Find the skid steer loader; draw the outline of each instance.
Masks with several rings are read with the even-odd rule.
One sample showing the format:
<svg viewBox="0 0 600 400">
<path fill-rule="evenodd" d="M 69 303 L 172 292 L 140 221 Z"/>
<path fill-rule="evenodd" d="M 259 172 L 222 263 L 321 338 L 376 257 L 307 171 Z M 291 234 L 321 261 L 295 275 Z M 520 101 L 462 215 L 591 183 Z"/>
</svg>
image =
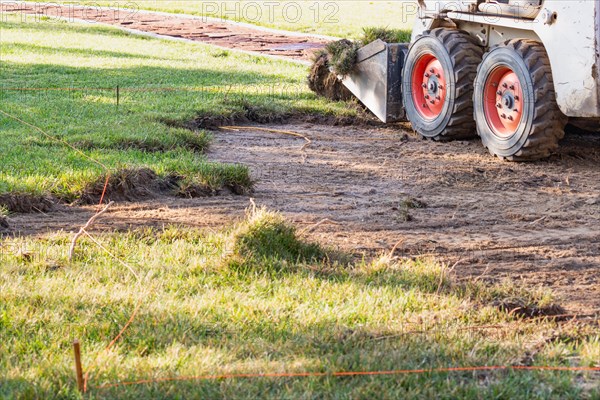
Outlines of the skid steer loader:
<svg viewBox="0 0 600 400">
<path fill-rule="evenodd" d="M 356 70 L 343 79 L 343 83 L 385 123 L 407 118 L 419 135 L 436 140 L 462 139 L 478 135 L 491 154 L 508 160 L 521 161 L 535 160 L 547 157 L 556 150 L 567 122 L 594 128 L 600 127 L 600 0 L 462 0 L 450 1 L 418 0 L 419 9 L 410 44 L 389 44 L 378 41 L 359 49 Z"/>
</svg>

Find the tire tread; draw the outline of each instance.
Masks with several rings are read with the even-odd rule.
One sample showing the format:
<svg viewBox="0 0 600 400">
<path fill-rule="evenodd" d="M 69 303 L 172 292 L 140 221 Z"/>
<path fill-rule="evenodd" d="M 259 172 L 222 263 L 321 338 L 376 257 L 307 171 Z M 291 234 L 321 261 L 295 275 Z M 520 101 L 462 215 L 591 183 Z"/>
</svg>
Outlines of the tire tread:
<svg viewBox="0 0 600 400">
<path fill-rule="evenodd" d="M 533 113 L 533 122 L 528 138 L 522 147 L 516 154 L 503 158 L 513 161 L 533 161 L 546 158 L 553 154 L 558 148 L 558 141 L 564 137 L 564 129 L 567 123 L 568 119 L 559 109 L 556 101 L 550 61 L 542 43 L 529 39 L 512 39 L 500 45 L 510 48 L 520 55 L 528 68 L 533 84 L 534 97 L 535 103 Z M 498 156 L 491 147 L 487 147 L 491 153 Z"/>
<path fill-rule="evenodd" d="M 423 32 L 423 36 L 429 35 L 438 39 L 443 45 L 451 59 L 453 66 L 453 71 L 456 84 L 454 90 L 456 95 L 451 112 L 452 116 L 443 131 L 432 139 L 439 141 L 461 140 L 476 137 L 476 128 L 473 116 L 473 83 L 477 73 L 477 69 L 483 56 L 483 48 L 478 45 L 476 40 L 466 32 L 461 30 L 445 28 L 437 28 L 432 30 Z"/>
</svg>

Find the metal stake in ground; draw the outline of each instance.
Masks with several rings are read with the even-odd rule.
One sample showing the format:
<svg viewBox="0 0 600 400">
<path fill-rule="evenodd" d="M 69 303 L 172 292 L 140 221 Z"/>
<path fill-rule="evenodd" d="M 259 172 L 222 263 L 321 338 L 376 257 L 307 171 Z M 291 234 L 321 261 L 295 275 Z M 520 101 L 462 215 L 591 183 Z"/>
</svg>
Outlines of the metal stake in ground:
<svg viewBox="0 0 600 400">
<path fill-rule="evenodd" d="M 84 383 L 82 366 L 81 361 L 81 357 L 80 344 L 78 340 L 75 340 L 73 343 L 74 356 L 75 360 L 75 368 L 77 384 L 78 390 L 82 393 L 84 393 Z"/>
</svg>

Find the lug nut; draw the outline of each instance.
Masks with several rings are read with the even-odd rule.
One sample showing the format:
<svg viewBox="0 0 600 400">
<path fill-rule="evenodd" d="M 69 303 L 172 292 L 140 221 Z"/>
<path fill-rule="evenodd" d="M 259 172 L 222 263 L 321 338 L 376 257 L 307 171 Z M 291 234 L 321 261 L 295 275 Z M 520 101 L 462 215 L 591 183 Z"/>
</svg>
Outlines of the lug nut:
<svg viewBox="0 0 600 400">
<path fill-rule="evenodd" d="M 441 74 L 437 73 L 439 74 L 436 74 L 437 79 L 438 78 L 441 78 Z"/>
<path fill-rule="evenodd" d="M 501 117 L 501 118 L 506 119 L 507 118 L 506 114 L 502 114 Z"/>
<path fill-rule="evenodd" d="M 508 88 L 511 90 L 515 90 L 515 86 L 513 85 L 512 85 Z"/>
<path fill-rule="evenodd" d="M 427 78 L 431 77 L 430 76 L 430 74 L 429 73 L 425 73 L 424 77 L 425 76 Z"/>
<path fill-rule="evenodd" d="M 428 99 L 426 100 L 430 99 L 430 96 L 429 95 L 425 95 L 425 99 Z"/>
<path fill-rule="evenodd" d="M 436 99 L 441 101 L 441 96 L 436 96 Z"/>
<path fill-rule="evenodd" d="M 436 103 L 434 102 L 436 101 L 432 100 L 430 102 L 432 105 Z"/>
<path fill-rule="evenodd" d="M 514 100 L 517 101 L 521 100 L 520 99 L 520 97 L 518 96 L 514 96 Z"/>
<path fill-rule="evenodd" d="M 503 92 L 501 91 L 497 91 L 496 94 L 500 96 L 504 95 L 503 94 Z"/>
<path fill-rule="evenodd" d="M 508 88 L 508 86 L 505 82 L 502 86 L 505 88 Z"/>
<path fill-rule="evenodd" d="M 430 71 L 430 73 L 433 73 L 431 74 L 435 73 L 435 69 L 431 68 Z"/>
<path fill-rule="evenodd" d="M 515 120 L 514 119 L 512 116 L 508 116 L 508 120 L 511 121 Z"/>
<path fill-rule="evenodd" d="M 440 90 L 444 90 L 444 86 L 442 85 L 438 85 L 438 89 Z"/>
<path fill-rule="evenodd" d="M 503 107 L 502 104 L 499 103 L 495 106 L 497 106 L 497 108 L 501 109 Z"/>
<path fill-rule="evenodd" d="M 514 109 L 513 112 L 518 113 L 519 113 L 519 110 L 518 109 Z"/>
<path fill-rule="evenodd" d="M 427 88 L 427 84 L 425 82 L 424 84 L 423 82 L 422 87 L 426 89 Z"/>
</svg>

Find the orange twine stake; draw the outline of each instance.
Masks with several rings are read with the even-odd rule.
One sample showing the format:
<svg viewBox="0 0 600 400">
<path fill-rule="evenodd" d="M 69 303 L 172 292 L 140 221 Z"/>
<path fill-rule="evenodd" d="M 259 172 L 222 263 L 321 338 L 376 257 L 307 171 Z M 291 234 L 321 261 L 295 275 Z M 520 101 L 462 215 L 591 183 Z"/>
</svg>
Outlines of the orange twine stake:
<svg viewBox="0 0 600 400">
<path fill-rule="evenodd" d="M 16 116 L 6 112 L 0 109 L 0 114 L 1 114 L 22 124 L 40 133 L 44 136 L 50 139 L 58 142 L 68 147 L 85 158 L 101 166 L 107 174 L 99 202 L 99 206 L 101 206 L 107 193 L 110 176 L 110 169 L 105 165 L 64 140 L 50 134 L 39 127 L 28 122 Z M 108 351 L 122 336 L 126 330 L 131 324 L 135 318 L 141 306 L 141 299 L 140 299 L 128 321 L 123 327 L 118 334 L 108 345 L 104 351 Z M 87 231 L 83 230 L 83 231 L 91 240 L 112 257 L 128 268 L 140 283 L 140 278 L 130 266 L 115 256 L 90 235 Z M 86 371 L 84 379 L 84 394 L 87 390 L 87 387 L 90 371 L 97 365 L 99 356 L 98 356 L 90 368 Z M 96 212 L 99 213 L 100 209 Z"/>
<path fill-rule="evenodd" d="M 134 321 L 138 313 L 142 303 L 143 296 L 141 296 L 138 301 L 129 319 L 119 332 L 111 341 L 104 350 L 106 352 L 110 350 L 123 335 L 124 333 Z M 126 267 L 134 275 L 140 286 L 141 286 L 141 280 L 138 274 L 135 272 L 133 268 L 113 254 L 90 234 L 83 229 L 83 233 L 95 243 L 99 247 L 111 257 Z M 83 384 L 83 393 L 86 393 L 88 389 L 88 384 L 90 376 L 90 372 L 95 369 L 98 364 L 100 355 L 98 355 L 94 361 L 86 371 Z"/>
<path fill-rule="evenodd" d="M 100 198 L 99 205 L 100 206 L 103 204 L 104 198 L 106 194 L 109 182 L 110 176 L 110 174 L 107 174 L 105 182 L 102 193 Z"/>
</svg>

